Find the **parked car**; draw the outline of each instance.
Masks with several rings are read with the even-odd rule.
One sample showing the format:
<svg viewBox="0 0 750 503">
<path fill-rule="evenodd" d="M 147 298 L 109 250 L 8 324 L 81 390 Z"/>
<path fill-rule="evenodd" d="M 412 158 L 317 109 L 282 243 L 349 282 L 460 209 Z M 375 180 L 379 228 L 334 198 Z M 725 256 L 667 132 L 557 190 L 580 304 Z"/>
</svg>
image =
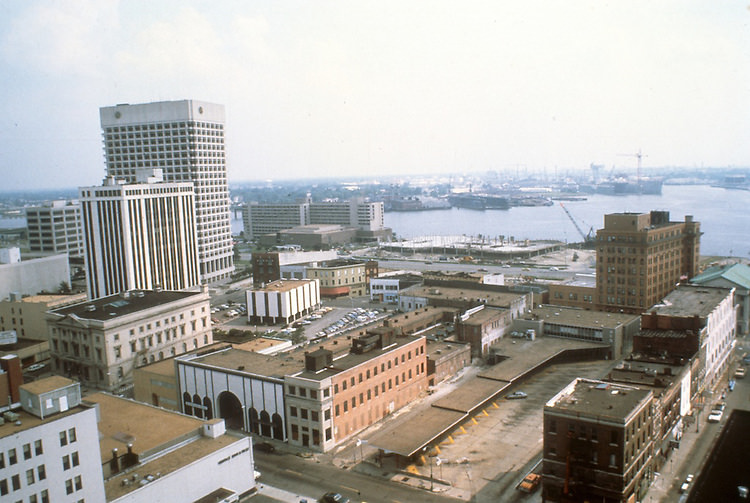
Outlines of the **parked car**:
<svg viewBox="0 0 750 503">
<path fill-rule="evenodd" d="M 687 492 L 693 480 L 694 476 L 693 474 L 689 474 L 681 485 L 679 489 L 681 493 Z"/>
<path fill-rule="evenodd" d="M 740 367 L 735 372 L 735 378 L 740 379 L 745 377 L 746 372 L 744 368 Z"/>
<path fill-rule="evenodd" d="M 324 494 L 320 501 L 320 502 L 325 503 L 348 503 L 350 500 L 338 493 L 333 492 L 329 492 Z"/>
<path fill-rule="evenodd" d="M 528 396 L 525 392 L 521 391 L 516 391 L 509 394 L 504 398 L 509 399 L 524 399 Z"/>
<path fill-rule="evenodd" d="M 33 372 L 38 371 L 42 369 L 46 366 L 44 363 L 35 363 L 30 365 L 25 369 L 29 372 Z"/>
<path fill-rule="evenodd" d="M 723 411 L 715 410 L 709 414 L 709 415 L 707 419 L 708 422 L 720 422 L 723 415 Z"/>
<path fill-rule="evenodd" d="M 730 379 L 728 382 L 728 388 L 730 392 L 735 390 L 734 389 L 736 384 L 736 382 L 734 379 Z"/>
<path fill-rule="evenodd" d="M 254 448 L 259 451 L 267 453 L 271 453 L 275 452 L 275 446 L 272 444 L 268 442 L 259 442 L 253 444 Z"/>
</svg>

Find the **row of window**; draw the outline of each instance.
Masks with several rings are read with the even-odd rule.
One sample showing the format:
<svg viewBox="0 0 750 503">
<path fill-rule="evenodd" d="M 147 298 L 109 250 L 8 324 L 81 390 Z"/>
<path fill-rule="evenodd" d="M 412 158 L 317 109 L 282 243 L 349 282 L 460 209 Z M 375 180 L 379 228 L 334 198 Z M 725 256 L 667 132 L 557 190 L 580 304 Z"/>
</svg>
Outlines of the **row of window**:
<svg viewBox="0 0 750 503">
<path fill-rule="evenodd" d="M 17 491 L 21 489 L 21 478 L 20 474 L 14 474 L 8 479 L 6 478 L 0 479 L 0 496 L 5 495 L 12 491 Z M 46 470 L 45 465 L 39 465 L 35 470 L 32 468 L 26 470 L 26 474 L 27 486 L 34 484 L 37 480 L 41 481 L 46 479 Z M 42 492 L 46 494 L 46 490 Z"/>
<path fill-rule="evenodd" d="M 378 365 L 376 364 L 371 369 L 367 368 L 365 372 L 359 372 L 358 377 L 352 376 L 348 381 L 345 379 L 341 381 L 341 387 L 342 391 L 346 391 L 349 384 L 352 388 L 357 383 L 361 383 L 365 380 L 378 375 Z M 388 369 L 399 366 L 399 358 L 397 355 L 393 360 L 389 360 L 380 364 L 380 372 L 384 372 Z M 412 360 L 412 352 L 410 349 L 409 351 L 400 355 L 400 362 L 404 363 Z M 424 346 L 418 346 L 414 352 L 414 358 L 424 353 Z M 339 393 L 339 385 L 337 382 L 334 386 L 334 394 Z"/>
<path fill-rule="evenodd" d="M 386 381 L 381 382 L 379 386 L 375 385 L 372 389 L 369 389 L 365 392 L 360 392 L 358 396 L 359 401 L 357 404 L 357 395 L 348 400 L 344 400 L 341 404 L 335 404 L 335 416 L 340 417 L 342 408 L 344 413 L 348 413 L 350 403 L 353 411 L 357 406 L 362 406 L 365 401 L 365 393 L 368 401 L 379 396 L 379 393 L 384 393 L 393 389 L 395 379 L 395 387 L 406 383 L 408 373 L 408 380 L 412 380 L 412 369 L 409 369 L 408 372 L 402 372 L 401 376 L 397 375 L 393 378 L 388 379 L 386 389 Z M 424 362 L 415 367 L 415 374 L 424 373 Z"/>
</svg>

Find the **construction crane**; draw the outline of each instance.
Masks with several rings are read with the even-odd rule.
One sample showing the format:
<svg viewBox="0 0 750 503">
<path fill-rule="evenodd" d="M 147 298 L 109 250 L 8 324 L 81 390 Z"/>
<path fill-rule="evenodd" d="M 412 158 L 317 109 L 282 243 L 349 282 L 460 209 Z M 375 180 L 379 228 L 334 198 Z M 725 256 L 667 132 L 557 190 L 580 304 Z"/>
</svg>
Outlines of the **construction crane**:
<svg viewBox="0 0 750 503">
<path fill-rule="evenodd" d="M 634 157 L 637 159 L 637 170 L 636 179 L 640 184 L 641 176 L 641 162 L 643 157 L 648 157 L 648 155 L 642 153 L 640 149 L 637 153 L 633 154 L 618 154 L 619 156 Z"/>
<path fill-rule="evenodd" d="M 585 244 L 592 244 L 595 240 L 593 226 L 590 228 L 587 234 L 585 234 L 577 222 L 569 211 L 561 201 L 560 205 L 568 217 L 574 225 L 576 229 L 583 239 Z"/>
</svg>

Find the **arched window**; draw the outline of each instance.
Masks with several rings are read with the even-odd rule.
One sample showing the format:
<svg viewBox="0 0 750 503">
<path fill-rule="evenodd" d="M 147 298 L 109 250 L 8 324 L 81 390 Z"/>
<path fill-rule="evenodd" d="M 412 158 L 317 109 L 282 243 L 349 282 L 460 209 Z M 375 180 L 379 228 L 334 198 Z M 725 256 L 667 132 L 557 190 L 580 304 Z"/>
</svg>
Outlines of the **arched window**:
<svg viewBox="0 0 750 503">
<path fill-rule="evenodd" d="M 263 410 L 260 414 L 261 432 L 262 436 L 270 437 L 272 436 L 270 416 L 267 411 Z"/>
<path fill-rule="evenodd" d="M 199 418 L 203 418 L 203 411 L 201 406 L 202 402 L 201 397 L 197 394 L 196 393 L 193 397 L 194 411 L 194 415 Z"/>
<path fill-rule="evenodd" d="M 204 413 L 205 411 L 205 418 L 208 419 L 212 419 L 213 417 L 213 413 L 211 400 L 209 397 L 205 397 L 203 401 L 203 404 L 205 408 Z"/>
<path fill-rule="evenodd" d="M 278 413 L 274 413 L 272 417 L 273 438 L 279 440 L 284 440 L 284 430 L 283 421 L 281 417 Z"/>
<path fill-rule="evenodd" d="M 193 414 L 192 410 L 191 397 L 189 393 L 185 392 L 183 395 L 183 399 L 184 413 L 188 415 L 192 415 Z"/>
<path fill-rule="evenodd" d="M 248 412 L 250 429 L 251 433 L 260 434 L 260 423 L 259 416 L 257 410 L 253 407 L 251 407 Z"/>
</svg>

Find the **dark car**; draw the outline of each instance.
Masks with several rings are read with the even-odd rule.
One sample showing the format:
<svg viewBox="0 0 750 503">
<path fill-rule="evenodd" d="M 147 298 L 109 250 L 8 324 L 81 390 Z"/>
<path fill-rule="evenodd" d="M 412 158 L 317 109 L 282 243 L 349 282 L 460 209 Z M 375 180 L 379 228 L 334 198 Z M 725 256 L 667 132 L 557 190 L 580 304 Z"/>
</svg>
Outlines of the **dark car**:
<svg viewBox="0 0 750 503">
<path fill-rule="evenodd" d="M 275 447 L 273 444 L 266 442 L 260 442 L 254 444 L 254 448 L 259 451 L 267 453 L 271 453 L 275 452 Z"/>
<path fill-rule="evenodd" d="M 333 492 L 329 492 L 324 494 L 320 501 L 322 503 L 349 503 L 350 500 L 338 493 Z"/>
</svg>

